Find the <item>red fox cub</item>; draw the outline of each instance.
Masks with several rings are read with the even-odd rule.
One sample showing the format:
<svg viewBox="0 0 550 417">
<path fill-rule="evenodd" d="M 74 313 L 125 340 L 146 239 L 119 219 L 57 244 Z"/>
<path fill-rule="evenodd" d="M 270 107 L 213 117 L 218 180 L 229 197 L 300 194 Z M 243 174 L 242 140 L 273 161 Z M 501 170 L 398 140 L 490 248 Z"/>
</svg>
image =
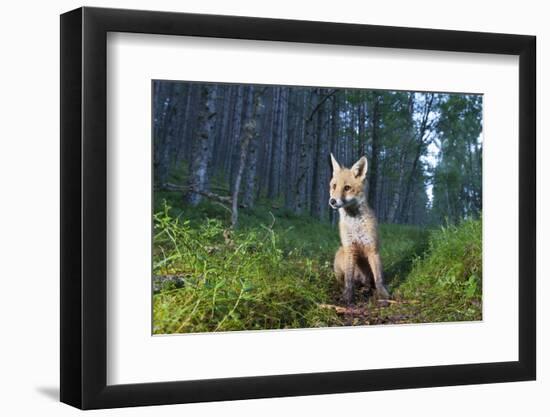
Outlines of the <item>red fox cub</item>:
<svg viewBox="0 0 550 417">
<path fill-rule="evenodd" d="M 338 281 L 343 283 L 343 301 L 348 304 L 352 303 L 354 281 L 358 281 L 366 286 L 372 286 L 372 280 L 377 299 L 388 299 L 389 295 L 384 283 L 382 266 L 379 252 L 378 223 L 374 212 L 368 205 L 364 189 L 367 170 L 367 159 L 363 156 L 349 169 L 341 166 L 331 153 L 333 174 L 330 184 L 330 196 L 329 205 L 339 211 L 339 232 L 342 246 L 337 251 L 334 262 L 334 270 Z"/>
</svg>

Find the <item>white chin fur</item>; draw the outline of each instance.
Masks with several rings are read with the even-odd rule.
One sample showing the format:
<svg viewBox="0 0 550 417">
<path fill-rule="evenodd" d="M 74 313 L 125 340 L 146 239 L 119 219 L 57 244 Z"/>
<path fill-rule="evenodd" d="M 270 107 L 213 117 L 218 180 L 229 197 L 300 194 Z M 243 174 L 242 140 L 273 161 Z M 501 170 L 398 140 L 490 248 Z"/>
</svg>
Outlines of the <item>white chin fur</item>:
<svg viewBox="0 0 550 417">
<path fill-rule="evenodd" d="M 337 210 L 342 208 L 346 208 L 354 206 L 359 204 L 361 201 L 355 198 L 353 198 L 353 199 L 345 201 L 341 201 L 334 205 L 333 205 L 329 203 L 329 206 L 334 209 Z"/>
</svg>

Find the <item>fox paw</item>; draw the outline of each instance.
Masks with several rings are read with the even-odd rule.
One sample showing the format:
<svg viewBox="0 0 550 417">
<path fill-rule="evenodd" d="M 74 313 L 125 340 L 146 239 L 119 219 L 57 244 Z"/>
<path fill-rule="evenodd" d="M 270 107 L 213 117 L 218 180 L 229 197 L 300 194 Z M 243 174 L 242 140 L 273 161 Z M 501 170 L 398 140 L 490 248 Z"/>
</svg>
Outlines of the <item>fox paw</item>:
<svg viewBox="0 0 550 417">
<path fill-rule="evenodd" d="M 379 286 L 381 287 L 377 287 L 375 292 L 376 294 L 376 298 L 379 300 L 388 300 L 390 297 L 389 293 L 385 287 L 383 286 Z"/>
</svg>

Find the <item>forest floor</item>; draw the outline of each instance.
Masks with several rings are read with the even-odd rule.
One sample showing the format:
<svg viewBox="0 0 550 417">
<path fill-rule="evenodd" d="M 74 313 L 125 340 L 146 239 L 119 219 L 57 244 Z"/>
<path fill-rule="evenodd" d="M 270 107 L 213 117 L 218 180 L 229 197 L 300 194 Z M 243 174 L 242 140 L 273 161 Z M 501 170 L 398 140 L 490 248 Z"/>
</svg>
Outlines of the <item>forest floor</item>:
<svg viewBox="0 0 550 417">
<path fill-rule="evenodd" d="M 238 230 L 229 229 L 229 213 L 221 206 L 207 201 L 196 207 L 181 205 L 181 193 L 156 193 L 154 249 L 153 254 L 154 291 L 153 300 L 153 332 L 158 334 L 192 332 L 320 327 L 462 321 L 481 320 L 481 221 L 465 221 L 460 225 L 430 229 L 422 227 L 380 224 L 381 252 L 385 279 L 391 294 L 391 300 L 381 302 L 367 296 L 363 289 L 357 287 L 353 304 L 348 306 L 341 303 L 341 290 L 336 283 L 332 269 L 332 261 L 339 242 L 337 228 L 306 216 L 298 216 L 272 205 L 259 205 L 251 210 L 240 210 Z"/>
</svg>

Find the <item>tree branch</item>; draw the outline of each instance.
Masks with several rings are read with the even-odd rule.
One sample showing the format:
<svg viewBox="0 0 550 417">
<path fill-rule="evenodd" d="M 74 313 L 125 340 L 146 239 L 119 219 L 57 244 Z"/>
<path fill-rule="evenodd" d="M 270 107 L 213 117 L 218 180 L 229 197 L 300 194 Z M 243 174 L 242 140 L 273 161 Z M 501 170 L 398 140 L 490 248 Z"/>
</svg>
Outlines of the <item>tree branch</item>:
<svg viewBox="0 0 550 417">
<path fill-rule="evenodd" d="M 312 120 L 312 119 L 314 115 L 324 103 L 327 100 L 332 96 L 338 91 L 340 91 L 338 89 L 334 89 L 332 92 L 324 96 L 313 110 L 309 116 L 306 120 Z"/>
</svg>

